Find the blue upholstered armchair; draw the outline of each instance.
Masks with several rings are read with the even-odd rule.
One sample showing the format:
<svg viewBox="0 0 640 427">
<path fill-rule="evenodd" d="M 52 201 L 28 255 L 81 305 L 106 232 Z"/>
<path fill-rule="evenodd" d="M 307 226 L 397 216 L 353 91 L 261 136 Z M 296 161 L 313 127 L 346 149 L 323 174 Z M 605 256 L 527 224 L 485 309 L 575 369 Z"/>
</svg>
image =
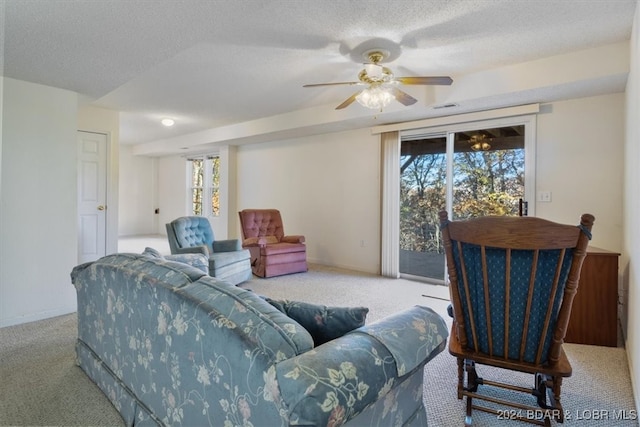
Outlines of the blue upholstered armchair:
<svg viewBox="0 0 640 427">
<path fill-rule="evenodd" d="M 239 239 L 215 240 L 212 228 L 207 218 L 198 216 L 187 216 L 178 218 L 166 225 L 167 233 L 171 254 L 196 253 L 201 253 L 209 257 L 209 275 L 236 285 L 250 279 L 252 275 L 249 250 L 242 249 Z"/>
</svg>

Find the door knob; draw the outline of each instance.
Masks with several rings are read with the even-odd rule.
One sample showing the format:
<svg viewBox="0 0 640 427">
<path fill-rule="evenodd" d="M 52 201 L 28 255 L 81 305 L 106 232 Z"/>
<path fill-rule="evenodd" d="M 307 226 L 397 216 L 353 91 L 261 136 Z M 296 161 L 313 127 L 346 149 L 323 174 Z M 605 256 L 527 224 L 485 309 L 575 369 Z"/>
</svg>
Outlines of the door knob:
<svg viewBox="0 0 640 427">
<path fill-rule="evenodd" d="M 102 205 L 100 205 L 96 208 L 101 211 L 102 211 L 106 209 L 106 206 Z"/>
</svg>

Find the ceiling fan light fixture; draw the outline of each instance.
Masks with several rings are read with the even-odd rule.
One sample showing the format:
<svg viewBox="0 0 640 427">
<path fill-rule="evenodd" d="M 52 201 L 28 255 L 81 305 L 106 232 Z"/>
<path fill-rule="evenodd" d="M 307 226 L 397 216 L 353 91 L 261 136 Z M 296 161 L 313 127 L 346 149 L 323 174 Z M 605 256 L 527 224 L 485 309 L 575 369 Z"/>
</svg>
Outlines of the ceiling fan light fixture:
<svg viewBox="0 0 640 427">
<path fill-rule="evenodd" d="M 376 85 L 378 86 L 370 86 L 355 97 L 358 103 L 367 108 L 382 111 L 383 108 L 390 104 L 393 99 L 395 99 L 394 95 L 386 88 Z"/>
<path fill-rule="evenodd" d="M 390 52 L 383 49 L 370 49 L 363 53 L 365 60 L 364 67 L 358 74 L 358 81 L 351 81 L 330 83 L 307 84 L 302 87 L 316 87 L 342 85 L 358 85 L 365 86 L 365 89 L 354 93 L 334 109 L 341 110 L 356 102 L 367 108 L 381 111 L 394 99 L 406 107 L 415 104 L 418 100 L 407 93 L 397 88 L 397 85 L 451 85 L 453 81 L 449 76 L 395 77 L 391 69 L 380 64 L 390 58 Z"/>
<path fill-rule="evenodd" d="M 170 127 L 174 125 L 175 123 L 175 121 L 173 119 L 169 118 L 165 118 L 161 120 L 161 124 L 167 127 Z"/>
<path fill-rule="evenodd" d="M 374 80 L 381 80 L 383 76 L 383 67 L 377 64 L 369 63 L 364 65 L 366 71 L 366 75 L 370 78 Z"/>
<path fill-rule="evenodd" d="M 477 151 L 487 151 L 491 149 L 491 145 L 485 142 L 483 143 L 477 143 L 471 146 L 472 150 Z"/>
<path fill-rule="evenodd" d="M 491 145 L 486 141 L 490 140 L 484 135 L 474 135 L 470 138 L 469 142 L 471 143 L 471 149 L 474 151 L 487 151 L 491 149 Z"/>
</svg>

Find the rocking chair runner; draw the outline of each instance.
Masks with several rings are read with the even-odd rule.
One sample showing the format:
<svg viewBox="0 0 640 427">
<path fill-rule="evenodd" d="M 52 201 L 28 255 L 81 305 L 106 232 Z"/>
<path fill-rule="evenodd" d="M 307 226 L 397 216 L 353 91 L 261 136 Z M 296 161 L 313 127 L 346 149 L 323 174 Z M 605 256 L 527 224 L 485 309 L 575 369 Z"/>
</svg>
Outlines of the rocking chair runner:
<svg viewBox="0 0 640 427">
<path fill-rule="evenodd" d="M 564 225 L 533 217 L 486 217 L 460 221 L 449 221 L 446 211 L 439 213 L 447 264 L 453 312 L 453 325 L 449 348 L 450 353 L 458 360 L 458 400 L 466 396 L 467 410 L 465 425 L 471 425 L 472 408 L 496 414 L 508 413 L 523 421 L 549 426 L 552 419 L 564 422 L 564 414 L 560 399 L 562 379 L 571 375 L 572 368 L 562 347 L 579 278 L 594 219 L 590 214 L 582 214 L 580 226 Z M 532 389 L 481 379 L 476 370 L 476 363 L 535 375 Z M 538 407 L 482 394 L 480 389 L 481 385 L 496 386 L 509 390 L 533 394 L 537 399 Z M 497 410 L 495 405 L 506 405 L 514 409 L 508 412 Z M 491 402 L 485 406 L 474 404 L 473 398 Z"/>
</svg>

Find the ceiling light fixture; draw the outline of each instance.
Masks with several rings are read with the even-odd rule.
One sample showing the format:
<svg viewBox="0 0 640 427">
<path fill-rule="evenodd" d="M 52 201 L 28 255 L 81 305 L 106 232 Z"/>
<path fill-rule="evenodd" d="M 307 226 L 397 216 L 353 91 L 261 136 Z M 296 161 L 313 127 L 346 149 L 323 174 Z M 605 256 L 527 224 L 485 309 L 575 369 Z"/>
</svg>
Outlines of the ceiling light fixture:
<svg viewBox="0 0 640 427">
<path fill-rule="evenodd" d="M 431 108 L 436 109 L 440 109 L 457 107 L 460 105 L 456 103 L 447 103 L 445 104 L 435 105 Z"/>
<path fill-rule="evenodd" d="M 449 76 L 396 77 L 390 69 L 380 64 L 380 62 L 389 61 L 390 52 L 383 49 L 372 49 L 362 53 L 365 59 L 364 68 L 358 73 L 358 81 L 330 83 L 307 84 L 302 87 L 315 87 L 341 85 L 366 85 L 366 88 L 353 94 L 338 106 L 336 111 L 347 107 L 356 101 L 367 108 L 381 110 L 394 99 L 405 106 L 414 105 L 418 100 L 400 89 L 396 85 L 452 85 L 452 80 Z"/>
<path fill-rule="evenodd" d="M 356 96 L 356 99 L 358 103 L 367 108 L 373 109 L 381 111 L 385 107 L 390 104 L 394 97 L 387 88 L 385 88 L 378 84 L 373 84 Z"/>
<path fill-rule="evenodd" d="M 471 149 L 475 151 L 487 151 L 491 149 L 491 145 L 486 141 L 490 140 L 483 134 L 479 134 L 475 135 L 472 135 L 468 142 L 471 144 Z"/>
<path fill-rule="evenodd" d="M 172 119 L 168 118 L 165 118 L 161 120 L 161 124 L 167 127 L 170 127 L 174 125 L 175 123 L 176 122 Z"/>
</svg>

